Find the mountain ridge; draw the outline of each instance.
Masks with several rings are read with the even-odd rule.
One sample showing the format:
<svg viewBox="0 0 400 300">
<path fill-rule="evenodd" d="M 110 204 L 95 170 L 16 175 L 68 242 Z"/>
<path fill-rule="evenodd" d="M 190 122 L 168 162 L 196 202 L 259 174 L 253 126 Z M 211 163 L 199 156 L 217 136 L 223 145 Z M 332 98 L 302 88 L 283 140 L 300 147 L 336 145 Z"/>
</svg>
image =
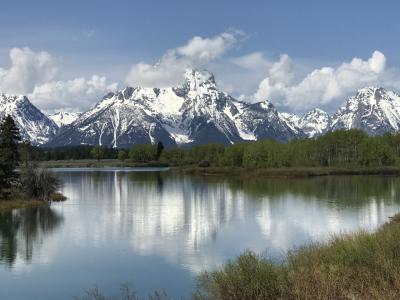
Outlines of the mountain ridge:
<svg viewBox="0 0 400 300">
<path fill-rule="evenodd" d="M 333 130 L 358 128 L 372 135 L 400 131 L 400 96 L 393 92 L 379 87 L 366 87 L 361 89 L 331 116 L 320 108 L 315 108 L 301 116 L 278 111 L 274 105 L 268 100 L 252 103 L 236 99 L 227 93 L 219 90 L 213 74 L 207 71 L 187 70 L 183 83 L 175 87 L 159 88 L 125 87 L 124 89 L 106 94 L 94 107 L 82 113 L 59 112 L 48 117 L 34 106 L 25 95 L 0 94 L 0 118 L 9 113 L 15 118 L 24 139 L 29 140 L 36 145 L 46 145 L 50 147 L 85 144 L 127 148 L 135 144 L 163 142 L 166 147 L 189 146 L 216 142 L 228 145 L 240 142 L 264 139 L 272 139 L 285 142 L 298 138 L 314 138 Z"/>
<path fill-rule="evenodd" d="M 134 144 L 161 141 L 167 146 L 184 145 L 193 145 L 217 142 L 227 145 L 243 141 L 255 140 L 265 138 L 270 138 L 282 141 L 287 141 L 297 137 L 299 133 L 292 130 L 280 116 L 274 106 L 268 101 L 249 103 L 237 100 L 228 94 L 218 89 L 213 75 L 207 71 L 187 70 L 183 85 L 167 88 L 153 88 L 127 87 L 115 93 L 109 93 L 90 110 L 84 113 L 51 141 L 50 145 L 54 146 L 80 144 L 97 144 L 115 147 L 128 147 Z"/>
</svg>

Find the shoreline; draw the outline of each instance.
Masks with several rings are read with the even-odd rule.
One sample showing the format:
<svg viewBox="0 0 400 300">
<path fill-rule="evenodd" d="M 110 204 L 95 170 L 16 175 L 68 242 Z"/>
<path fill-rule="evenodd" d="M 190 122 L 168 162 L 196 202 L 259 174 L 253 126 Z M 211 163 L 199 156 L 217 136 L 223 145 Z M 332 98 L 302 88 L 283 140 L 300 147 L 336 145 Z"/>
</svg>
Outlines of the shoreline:
<svg viewBox="0 0 400 300">
<path fill-rule="evenodd" d="M 0 199 L 0 213 L 3 212 L 11 211 L 15 209 L 32 208 L 43 206 L 49 204 L 53 202 L 62 202 L 67 200 L 67 197 L 66 197 L 62 194 L 58 192 L 55 193 L 50 196 L 50 200 L 46 201 L 47 200 L 29 199 L 18 199 L 14 200 L 10 199 Z"/>
<path fill-rule="evenodd" d="M 0 200 L 0 213 L 4 212 L 8 212 L 13 210 L 15 209 L 34 208 L 38 207 L 43 206 L 49 203 L 49 202 L 41 200 L 24 200 L 21 199 L 17 200 Z"/>
<path fill-rule="evenodd" d="M 167 163 L 160 162 L 138 163 L 127 161 L 122 161 L 115 159 L 105 159 L 100 161 L 94 160 L 73 160 L 43 161 L 37 162 L 40 167 L 57 168 L 71 168 L 90 167 L 94 168 L 117 167 L 170 167 L 172 171 L 182 172 L 186 174 L 204 176 L 228 176 L 244 178 L 303 178 L 321 176 L 364 175 L 400 176 L 400 167 L 357 167 L 351 168 L 329 167 L 297 167 L 267 168 L 253 168 L 231 167 L 200 167 L 196 165 L 171 165 Z"/>
<path fill-rule="evenodd" d="M 203 176 L 227 176 L 243 178 L 304 178 L 324 176 L 349 176 L 370 175 L 393 176 L 400 176 L 400 168 L 394 167 L 366 168 L 346 168 L 310 167 L 274 168 L 266 169 L 230 167 L 210 167 L 206 168 L 196 167 L 185 167 L 180 170 L 188 174 Z"/>
</svg>

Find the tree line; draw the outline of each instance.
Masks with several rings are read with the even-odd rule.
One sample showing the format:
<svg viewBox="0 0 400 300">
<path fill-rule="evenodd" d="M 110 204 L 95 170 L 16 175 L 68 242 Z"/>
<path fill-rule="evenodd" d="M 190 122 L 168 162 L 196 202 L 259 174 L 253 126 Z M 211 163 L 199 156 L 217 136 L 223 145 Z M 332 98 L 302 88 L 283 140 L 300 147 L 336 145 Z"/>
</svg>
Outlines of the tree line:
<svg viewBox="0 0 400 300">
<path fill-rule="evenodd" d="M 255 168 L 305 167 L 352 167 L 363 166 L 367 167 L 378 166 L 389 166 L 398 165 L 400 161 L 400 133 L 377 136 L 370 136 L 359 130 L 338 130 L 314 139 L 301 139 L 293 140 L 287 143 L 283 143 L 272 140 L 265 140 L 243 143 L 238 143 L 227 147 L 217 144 L 213 144 L 195 147 L 186 150 L 182 149 L 172 149 L 163 152 L 161 159 L 174 164 L 195 164 L 204 165 Z"/>
<path fill-rule="evenodd" d="M 164 149 L 162 143 L 152 144 L 133 145 L 131 149 L 118 149 L 99 146 L 70 146 L 52 149 L 32 147 L 24 143 L 20 143 L 20 152 L 23 157 L 30 157 L 26 159 L 39 161 L 46 160 L 111 159 L 128 160 L 143 163 L 157 161 L 174 165 L 222 166 L 254 168 L 305 167 L 321 167 L 392 166 L 400 164 L 400 133 L 393 134 L 389 133 L 381 136 L 370 136 L 359 130 L 354 129 L 350 130 L 338 130 L 313 139 L 301 139 L 293 140 L 287 143 L 283 143 L 272 140 L 265 140 L 237 143 L 227 147 L 221 144 L 210 144 L 185 148 L 178 148 Z"/>
</svg>

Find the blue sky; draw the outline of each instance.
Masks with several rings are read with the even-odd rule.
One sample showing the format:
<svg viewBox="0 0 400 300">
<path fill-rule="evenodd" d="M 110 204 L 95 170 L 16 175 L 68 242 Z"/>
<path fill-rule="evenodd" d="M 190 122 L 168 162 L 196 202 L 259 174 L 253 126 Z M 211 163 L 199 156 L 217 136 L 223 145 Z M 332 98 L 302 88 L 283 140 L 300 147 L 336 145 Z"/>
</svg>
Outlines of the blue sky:
<svg viewBox="0 0 400 300">
<path fill-rule="evenodd" d="M 207 68 L 214 72 L 222 88 L 249 101 L 255 101 L 264 96 L 284 109 L 302 112 L 315 105 L 333 111 L 352 93 L 363 84 L 380 84 L 395 89 L 398 81 L 397 70 L 400 64 L 400 30 L 398 14 L 400 4 L 395 1 L 352 1 L 131 1 L 15 1 L 2 0 L 0 14 L 0 89 L 4 92 L 16 92 L 29 94 L 42 109 L 69 109 L 67 100 L 60 101 L 59 106 L 54 98 L 63 97 L 83 97 L 82 93 L 70 95 L 59 90 L 51 96 L 53 89 L 48 86 L 50 82 L 66 82 L 83 78 L 89 83 L 93 75 L 104 81 L 96 85 L 96 92 L 87 97 L 79 109 L 85 109 L 96 101 L 97 97 L 108 88 L 122 87 L 127 84 L 141 84 L 143 76 L 136 74 L 127 79 L 137 63 L 153 64 L 163 58 L 169 50 L 185 46 L 195 37 L 212 40 L 226 33 L 232 34 L 234 42 L 228 39 L 228 45 L 211 58 L 199 61 L 190 54 L 190 64 Z M 1 77 L 12 69 L 14 63 L 10 58 L 10 49 L 28 47 L 31 52 L 16 53 L 17 57 L 33 56 L 44 51 L 51 56 L 51 66 L 57 70 L 37 80 L 31 73 L 25 85 L 12 83 L 11 77 L 3 82 Z M 356 65 L 357 76 L 366 77 L 349 86 L 341 83 L 342 73 L 336 69 L 356 57 L 367 63 L 377 49 L 384 57 L 384 69 L 372 74 L 363 74 L 372 71 Z M 341 89 L 333 92 L 325 91 L 298 93 L 305 88 L 299 84 L 315 70 L 320 70 L 324 67 L 333 68 L 333 78 Z M 285 59 L 281 60 L 283 54 L 287 54 L 290 60 L 290 82 L 274 79 L 264 86 L 264 92 L 260 91 L 260 84 L 265 78 L 274 78 L 270 73 L 274 63 L 286 64 Z M 238 59 L 256 53 L 265 61 L 258 69 L 237 64 Z M 23 71 L 32 67 L 20 66 L 16 73 Z M 183 54 L 177 49 L 176 59 L 181 60 Z M 302 105 L 297 104 L 300 97 L 307 97 Z M 277 88 L 285 84 L 285 91 Z"/>
</svg>

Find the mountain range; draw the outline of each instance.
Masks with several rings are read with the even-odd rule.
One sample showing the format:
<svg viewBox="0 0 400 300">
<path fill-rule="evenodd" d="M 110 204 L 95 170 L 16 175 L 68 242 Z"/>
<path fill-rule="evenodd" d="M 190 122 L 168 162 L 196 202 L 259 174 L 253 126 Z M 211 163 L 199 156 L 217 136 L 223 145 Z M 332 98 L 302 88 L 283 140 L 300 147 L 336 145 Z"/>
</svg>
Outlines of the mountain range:
<svg viewBox="0 0 400 300">
<path fill-rule="evenodd" d="M 113 147 L 129 147 L 135 144 L 162 142 L 166 147 L 198 145 L 215 142 L 227 145 L 239 142 L 264 139 L 272 139 L 283 142 L 298 138 L 313 138 L 332 130 L 358 128 L 371 135 L 398 131 L 400 127 L 400 96 L 383 88 L 369 87 L 358 90 L 355 96 L 349 98 L 345 105 L 331 116 L 323 110 L 316 108 L 301 116 L 277 111 L 274 105 L 267 100 L 255 103 L 241 101 L 218 89 L 213 75 L 207 71 L 187 70 L 183 84 L 175 87 L 161 88 L 128 87 L 117 92 L 105 95 L 94 107 L 83 113 L 75 113 L 61 112 L 48 116 L 44 114 L 30 102 L 26 96 L 4 94 L 0 94 L 0 118 L 8 114 L 12 116 L 21 130 L 22 137 L 36 145 L 43 145 L 51 147 L 86 144 Z"/>
</svg>

